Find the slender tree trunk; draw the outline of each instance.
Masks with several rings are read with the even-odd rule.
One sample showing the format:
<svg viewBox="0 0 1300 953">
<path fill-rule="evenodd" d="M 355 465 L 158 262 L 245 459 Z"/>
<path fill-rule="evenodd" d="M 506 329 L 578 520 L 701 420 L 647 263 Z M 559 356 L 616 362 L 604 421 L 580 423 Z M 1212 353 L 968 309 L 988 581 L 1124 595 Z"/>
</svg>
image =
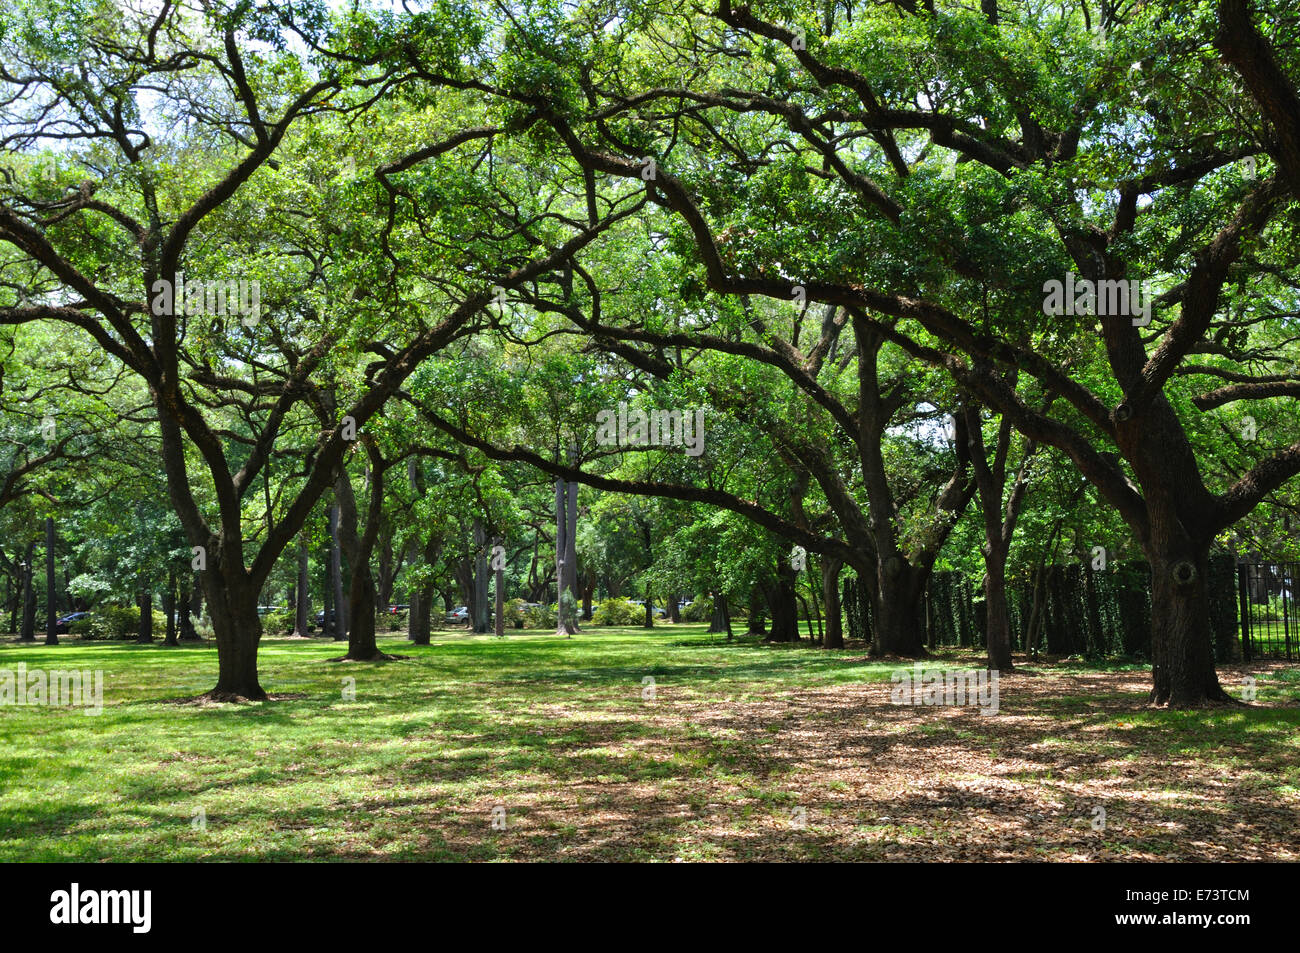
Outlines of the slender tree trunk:
<svg viewBox="0 0 1300 953">
<path fill-rule="evenodd" d="M 495 614 L 494 623 L 494 634 L 498 637 L 504 637 L 504 566 L 498 561 L 494 569 L 494 610 Z M 500 546 L 502 541 L 498 538 L 494 544 Z"/>
<path fill-rule="evenodd" d="M 825 605 L 826 619 L 823 641 L 823 647 L 829 649 L 844 648 L 839 587 L 839 578 L 842 564 L 840 560 L 830 557 L 823 557 L 821 561 L 821 573 L 823 600 Z"/>
<path fill-rule="evenodd" d="M 327 611 L 324 623 L 324 628 L 334 641 L 343 641 L 348 630 L 348 621 L 342 581 L 342 558 L 340 538 L 340 512 L 337 503 L 329 508 L 329 523 L 330 545 L 329 563 L 330 589 L 333 595 L 333 613 Z M 345 473 L 342 479 L 348 479 Z"/>
<path fill-rule="evenodd" d="M 483 634 L 489 631 L 487 538 L 481 521 L 477 517 L 474 521 L 473 533 L 475 552 L 473 564 L 473 575 L 471 613 L 473 632 Z"/>
<path fill-rule="evenodd" d="M 30 541 L 27 546 L 23 566 L 23 615 L 19 641 L 26 642 L 34 642 L 36 607 L 36 599 L 33 583 L 35 541 Z"/>
<path fill-rule="evenodd" d="M 310 581 L 308 540 L 305 528 L 300 534 L 299 539 L 297 559 L 297 589 L 294 609 L 295 619 L 293 636 L 303 638 L 310 637 Z"/>
<path fill-rule="evenodd" d="M 45 644 L 50 645 L 58 645 L 57 628 L 58 613 L 57 608 L 55 564 L 55 525 L 52 517 L 47 517 L 45 524 L 46 558 L 47 618 L 47 626 Z"/>
<path fill-rule="evenodd" d="M 567 508 L 565 546 L 565 587 L 572 596 L 575 614 L 578 606 L 576 542 L 576 532 L 578 516 L 578 498 L 579 484 L 570 481 L 566 486 L 566 502 Z M 568 621 L 574 632 L 581 631 L 579 621 L 576 615 Z M 571 464 L 576 465 L 576 456 L 571 452 Z"/>
<path fill-rule="evenodd" d="M 176 621 L 176 608 L 177 604 L 176 591 L 176 572 L 174 568 L 169 568 L 166 588 L 163 595 L 163 609 L 166 617 L 164 645 L 175 646 L 179 645 Z"/>
<path fill-rule="evenodd" d="M 761 586 L 755 585 L 750 588 L 748 603 L 749 622 L 748 627 L 748 634 L 755 635 L 766 635 L 766 600 Z"/>
<path fill-rule="evenodd" d="M 192 572 L 185 575 L 186 590 L 182 593 L 181 603 L 182 609 L 180 623 L 179 640 L 184 641 L 199 641 L 200 637 L 194 626 L 194 619 L 198 617 L 201 611 L 203 596 L 201 586 L 196 586 Z"/>
<path fill-rule="evenodd" d="M 571 611 L 566 608 L 564 596 L 568 576 L 565 562 L 568 549 L 568 528 L 567 483 L 562 479 L 557 479 L 555 491 L 556 561 L 557 625 L 556 635 L 571 636 L 576 630 Z"/>
<path fill-rule="evenodd" d="M 336 480 L 337 532 L 341 550 L 347 556 L 350 580 L 346 604 L 348 611 L 343 617 L 346 625 L 348 648 L 346 654 L 336 661 L 376 661 L 392 658 L 379 650 L 376 638 L 376 588 L 371 565 L 371 559 L 383 516 L 383 474 L 386 466 L 374 445 L 367 442 L 369 495 L 364 528 L 359 528 L 359 514 L 350 474 L 341 466 Z"/>
</svg>

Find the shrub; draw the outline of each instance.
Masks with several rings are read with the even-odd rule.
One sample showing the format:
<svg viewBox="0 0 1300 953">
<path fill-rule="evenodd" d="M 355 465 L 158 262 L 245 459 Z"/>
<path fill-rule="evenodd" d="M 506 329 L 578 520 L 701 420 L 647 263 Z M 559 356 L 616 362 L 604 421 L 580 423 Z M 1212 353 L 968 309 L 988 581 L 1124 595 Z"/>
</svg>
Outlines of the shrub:
<svg viewBox="0 0 1300 953">
<path fill-rule="evenodd" d="M 640 625 L 644 623 L 645 613 L 644 606 L 638 605 L 625 598 L 608 598 L 594 611 L 592 621 L 595 625 L 622 626 Z"/>
<path fill-rule="evenodd" d="M 691 605 L 680 614 L 684 622 L 706 622 L 711 620 L 713 609 L 713 600 L 706 596 L 696 596 Z"/>
<path fill-rule="evenodd" d="M 126 607 L 111 605 L 101 605 L 91 610 L 87 616 L 69 625 L 69 634 L 76 635 L 87 640 L 122 640 L 135 638 L 138 632 L 140 616 L 138 607 L 132 606 Z M 157 609 L 151 612 L 155 637 L 162 637 L 166 630 L 166 615 Z"/>
<path fill-rule="evenodd" d="M 295 624 L 294 613 L 287 611 L 274 611 L 262 617 L 262 624 L 264 635 L 287 635 L 292 633 Z"/>
<path fill-rule="evenodd" d="M 515 598 L 504 602 L 504 626 L 516 629 L 523 629 L 526 623 L 526 602 L 521 598 Z"/>
<path fill-rule="evenodd" d="M 400 610 L 397 613 L 387 612 L 382 613 L 382 617 L 377 625 L 377 629 L 382 629 L 386 624 L 388 632 L 397 632 L 407 630 L 409 610 Z"/>
<path fill-rule="evenodd" d="M 532 629 L 547 629 L 554 630 L 558 623 L 557 611 L 555 606 L 533 606 L 524 610 L 523 614 L 525 627 Z"/>
</svg>

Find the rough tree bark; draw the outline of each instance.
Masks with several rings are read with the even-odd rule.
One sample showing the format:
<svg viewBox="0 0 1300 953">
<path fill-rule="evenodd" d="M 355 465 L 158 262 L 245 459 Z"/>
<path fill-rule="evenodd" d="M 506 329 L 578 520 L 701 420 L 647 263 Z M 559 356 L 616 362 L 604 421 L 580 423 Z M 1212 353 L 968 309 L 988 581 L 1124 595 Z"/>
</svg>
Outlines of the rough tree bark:
<svg viewBox="0 0 1300 953">
<path fill-rule="evenodd" d="M 169 568 L 167 582 L 162 601 L 164 613 L 166 617 L 164 645 L 176 647 L 179 643 L 177 635 L 176 612 L 177 603 L 176 594 L 177 581 L 175 567 Z"/>
<path fill-rule="evenodd" d="M 841 561 L 833 557 L 822 557 L 821 562 L 821 577 L 823 600 L 825 607 L 826 618 L 823 639 L 823 647 L 829 649 L 844 648 L 839 587 L 839 578 L 842 565 Z"/>
<path fill-rule="evenodd" d="M 56 541 L 54 521 L 52 517 L 47 517 L 45 524 L 46 555 L 47 625 L 45 645 L 58 645 L 57 628 L 58 613 L 57 608 L 55 564 L 55 545 Z"/>
<path fill-rule="evenodd" d="M 297 579 L 294 612 L 295 619 L 293 633 L 293 637 L 304 638 L 310 637 L 310 585 L 308 540 L 306 531 L 300 531 L 297 558 Z"/>
<path fill-rule="evenodd" d="M 325 632 L 335 641 L 343 641 L 348 627 L 348 615 L 342 580 L 342 557 L 340 537 L 340 509 L 337 503 L 330 507 L 328 516 L 330 541 L 329 562 L 329 584 L 332 595 L 332 612 L 327 609 L 323 627 Z"/>
<path fill-rule="evenodd" d="M 35 642 L 36 597 L 33 584 L 35 541 L 28 541 L 22 568 L 22 599 L 23 613 L 19 641 L 24 642 Z"/>
</svg>

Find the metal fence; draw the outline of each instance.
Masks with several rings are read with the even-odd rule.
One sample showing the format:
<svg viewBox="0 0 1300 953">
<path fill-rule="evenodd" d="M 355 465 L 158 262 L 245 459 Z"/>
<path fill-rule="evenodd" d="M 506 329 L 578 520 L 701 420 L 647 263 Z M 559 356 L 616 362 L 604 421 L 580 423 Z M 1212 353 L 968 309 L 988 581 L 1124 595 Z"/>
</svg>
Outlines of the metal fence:
<svg viewBox="0 0 1300 953">
<path fill-rule="evenodd" d="M 1255 659 L 1300 659 L 1300 634 L 1295 604 L 1296 582 L 1300 574 L 1300 563 L 1238 563 L 1238 611 L 1243 659 L 1247 661 Z"/>
<path fill-rule="evenodd" d="M 1057 657 L 1074 655 L 1150 657 L 1150 575 L 1145 562 L 1118 564 L 1103 572 L 1078 565 L 1047 566 L 1035 579 L 1007 586 L 1014 649 L 1024 651 L 1031 647 Z M 1216 662 L 1269 659 L 1300 661 L 1300 610 L 1295 601 L 1300 575 L 1300 563 L 1237 562 L 1231 552 L 1212 552 L 1208 565 L 1209 610 Z M 975 582 L 956 572 L 936 572 L 927 586 L 925 609 L 930 647 L 941 645 L 973 647 L 984 644 L 983 598 Z M 871 607 L 855 576 L 848 574 L 844 582 L 843 604 L 850 638 L 871 639 Z"/>
</svg>

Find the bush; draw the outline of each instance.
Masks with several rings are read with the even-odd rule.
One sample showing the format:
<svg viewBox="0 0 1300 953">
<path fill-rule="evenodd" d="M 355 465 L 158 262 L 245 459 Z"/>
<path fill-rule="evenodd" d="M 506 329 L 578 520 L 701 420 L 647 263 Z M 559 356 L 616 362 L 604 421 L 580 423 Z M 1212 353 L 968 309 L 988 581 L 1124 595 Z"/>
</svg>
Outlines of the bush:
<svg viewBox="0 0 1300 953">
<path fill-rule="evenodd" d="M 706 596 L 696 596 L 691 605 L 680 614 L 684 622 L 707 622 L 711 620 L 713 611 L 713 600 Z"/>
<path fill-rule="evenodd" d="M 526 621 L 526 602 L 521 598 L 515 598 L 505 602 L 503 614 L 505 627 L 520 629 L 524 628 Z"/>
<path fill-rule="evenodd" d="M 69 634 L 88 640 L 118 640 L 133 639 L 137 636 L 140 618 L 139 609 L 134 606 L 126 607 L 110 605 L 102 605 L 91 610 L 88 616 L 69 625 Z M 166 615 L 156 609 L 151 612 L 155 637 L 162 637 L 166 630 Z"/>
<path fill-rule="evenodd" d="M 631 602 L 625 598 L 611 598 L 606 600 L 594 611 L 592 619 L 593 624 L 605 626 L 628 626 L 644 624 L 645 614 L 645 607 Z"/>
<path fill-rule="evenodd" d="M 523 613 L 525 627 L 532 629 L 549 629 L 553 631 L 558 623 L 558 616 L 555 606 L 536 606 L 526 608 Z"/>
<path fill-rule="evenodd" d="M 389 612 L 385 612 L 377 625 L 377 630 L 381 630 L 386 624 L 388 632 L 393 632 L 406 631 L 408 624 L 409 610 L 400 610 L 395 613 Z"/>
<path fill-rule="evenodd" d="M 293 632 L 295 621 L 293 612 L 287 611 L 275 611 L 262 617 L 262 624 L 264 635 L 288 635 Z"/>
</svg>

